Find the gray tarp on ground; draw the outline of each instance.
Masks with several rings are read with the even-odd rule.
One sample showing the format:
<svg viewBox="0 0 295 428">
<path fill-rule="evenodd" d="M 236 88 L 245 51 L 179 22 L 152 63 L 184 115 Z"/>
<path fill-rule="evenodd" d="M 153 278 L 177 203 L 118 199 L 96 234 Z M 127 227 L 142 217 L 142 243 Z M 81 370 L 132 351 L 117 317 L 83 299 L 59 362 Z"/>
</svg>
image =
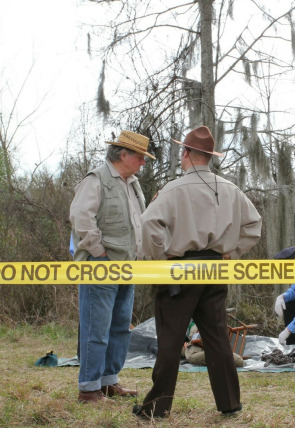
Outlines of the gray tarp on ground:
<svg viewBox="0 0 295 428">
<path fill-rule="evenodd" d="M 151 318 L 138 326 L 132 330 L 130 344 L 124 368 L 153 368 L 155 363 L 157 351 L 157 341 L 155 327 L 155 319 Z M 244 355 L 251 358 L 244 361 L 244 368 L 238 368 L 238 371 L 255 371 L 270 372 L 295 371 L 295 364 L 288 364 L 280 365 L 270 364 L 265 368 L 265 362 L 260 360 L 262 353 L 270 354 L 274 349 L 279 348 L 284 354 L 288 354 L 295 346 L 294 345 L 284 346 L 280 345 L 277 338 L 253 335 L 247 335 Z M 185 362 L 185 360 L 180 361 L 179 371 L 196 372 L 207 371 L 207 367 L 193 365 Z M 58 362 L 57 366 L 79 366 L 79 361 L 77 356 L 72 358 L 58 358 Z"/>
<path fill-rule="evenodd" d="M 153 317 L 132 330 L 130 345 L 124 368 L 152 368 L 155 362 L 157 350 L 157 341 L 155 327 L 155 321 Z M 261 356 L 263 352 L 268 354 L 278 347 L 285 354 L 289 353 L 295 346 L 293 345 L 284 346 L 280 345 L 277 338 L 268 337 L 253 335 L 247 335 L 244 355 L 251 358 L 244 361 L 244 367 L 237 370 L 240 371 L 259 371 L 268 372 L 295 371 L 295 364 L 290 364 L 280 365 L 270 364 L 265 368 L 265 361 L 261 361 Z M 201 371 L 206 371 L 207 368 L 186 363 L 183 359 L 180 363 L 179 370 L 192 372 Z"/>
</svg>

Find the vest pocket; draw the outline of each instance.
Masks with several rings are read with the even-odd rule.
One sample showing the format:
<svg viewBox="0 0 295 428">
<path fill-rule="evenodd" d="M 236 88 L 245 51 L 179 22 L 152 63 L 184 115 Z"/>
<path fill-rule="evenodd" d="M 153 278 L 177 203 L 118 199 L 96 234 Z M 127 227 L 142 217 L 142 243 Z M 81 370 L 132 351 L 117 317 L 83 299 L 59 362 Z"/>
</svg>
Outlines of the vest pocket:
<svg viewBox="0 0 295 428">
<path fill-rule="evenodd" d="M 107 249 L 114 249 L 118 250 L 120 247 L 126 251 L 126 246 L 128 249 L 129 245 L 129 237 L 127 236 L 118 236 L 114 237 L 108 236 L 103 236 L 102 241 L 102 245 Z"/>
<path fill-rule="evenodd" d="M 112 183 L 106 182 L 104 187 L 104 191 L 105 199 L 103 210 L 103 216 L 105 224 L 109 224 L 120 223 L 124 221 L 123 211 L 121 201 L 118 192 L 116 188 Z"/>
<path fill-rule="evenodd" d="M 123 222 L 123 211 L 118 206 L 115 202 L 112 204 L 108 202 L 105 207 L 104 213 L 105 221 L 106 224 L 110 224 Z"/>
</svg>

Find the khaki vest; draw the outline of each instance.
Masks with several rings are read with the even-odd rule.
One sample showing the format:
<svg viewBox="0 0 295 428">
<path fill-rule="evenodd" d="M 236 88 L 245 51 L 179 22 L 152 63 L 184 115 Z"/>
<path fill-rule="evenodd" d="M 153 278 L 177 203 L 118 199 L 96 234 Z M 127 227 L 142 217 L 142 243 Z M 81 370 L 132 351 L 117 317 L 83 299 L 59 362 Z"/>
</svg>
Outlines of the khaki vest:
<svg viewBox="0 0 295 428">
<path fill-rule="evenodd" d="M 112 176 L 107 165 L 103 165 L 102 167 L 96 168 L 86 175 L 95 174 L 101 183 L 101 203 L 98 210 L 97 217 L 97 226 L 102 232 L 102 243 L 110 260 L 134 260 L 136 256 L 136 244 L 134 228 L 130 218 L 129 202 L 126 193 L 116 177 Z M 142 213 L 145 208 L 145 199 L 137 179 L 132 184 L 134 191 L 138 198 Z M 83 250 L 83 254 L 75 255 L 75 260 L 86 260 L 89 253 Z"/>
</svg>

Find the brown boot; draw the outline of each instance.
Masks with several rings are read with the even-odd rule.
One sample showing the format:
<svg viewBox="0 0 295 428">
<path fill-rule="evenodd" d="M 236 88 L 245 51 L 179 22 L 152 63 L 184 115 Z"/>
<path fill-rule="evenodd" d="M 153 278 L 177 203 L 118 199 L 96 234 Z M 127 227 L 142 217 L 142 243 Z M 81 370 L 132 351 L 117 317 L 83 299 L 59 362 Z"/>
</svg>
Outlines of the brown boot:
<svg viewBox="0 0 295 428">
<path fill-rule="evenodd" d="M 112 400 L 107 399 L 104 395 L 101 390 L 97 390 L 95 391 L 79 391 L 78 402 L 84 403 L 88 403 L 88 402 L 96 404 L 98 403 L 105 404 L 112 404 L 116 403 Z"/>
<path fill-rule="evenodd" d="M 129 396 L 134 397 L 138 395 L 138 392 L 135 390 L 127 389 L 122 386 L 118 383 L 115 384 L 106 386 L 102 386 L 101 389 L 104 395 L 111 397 L 114 396 L 119 396 L 124 397 Z"/>
</svg>

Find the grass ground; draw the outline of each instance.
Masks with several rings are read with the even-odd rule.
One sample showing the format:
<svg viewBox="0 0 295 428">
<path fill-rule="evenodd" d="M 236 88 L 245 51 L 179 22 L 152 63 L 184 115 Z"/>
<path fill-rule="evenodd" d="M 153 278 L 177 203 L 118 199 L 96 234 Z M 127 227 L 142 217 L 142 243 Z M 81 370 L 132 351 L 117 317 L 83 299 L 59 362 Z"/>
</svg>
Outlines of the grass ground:
<svg viewBox="0 0 295 428">
<path fill-rule="evenodd" d="M 96 406 L 77 403 L 77 385 L 78 367 L 64 367 L 40 368 L 33 364 L 51 348 L 60 358 L 76 356 L 76 331 L 72 328 L 64 328 L 54 325 L 37 328 L 25 326 L 14 328 L 0 327 L 0 374 L 0 427 L 61 427 L 90 428 L 94 427 L 107 428 L 169 427 L 186 428 L 195 428 L 212 427 L 231 428 L 235 427 L 268 428 L 295 427 L 295 373 L 239 373 L 242 401 L 244 405 L 243 411 L 237 416 L 226 418 L 216 411 L 207 373 L 179 373 L 176 395 L 170 419 L 143 421 L 131 415 L 132 406 L 136 403 L 136 398 L 117 398 L 114 406 Z M 151 370 L 138 370 L 124 369 L 120 375 L 120 383 L 139 390 L 138 404 L 140 403 L 151 386 Z"/>
</svg>

